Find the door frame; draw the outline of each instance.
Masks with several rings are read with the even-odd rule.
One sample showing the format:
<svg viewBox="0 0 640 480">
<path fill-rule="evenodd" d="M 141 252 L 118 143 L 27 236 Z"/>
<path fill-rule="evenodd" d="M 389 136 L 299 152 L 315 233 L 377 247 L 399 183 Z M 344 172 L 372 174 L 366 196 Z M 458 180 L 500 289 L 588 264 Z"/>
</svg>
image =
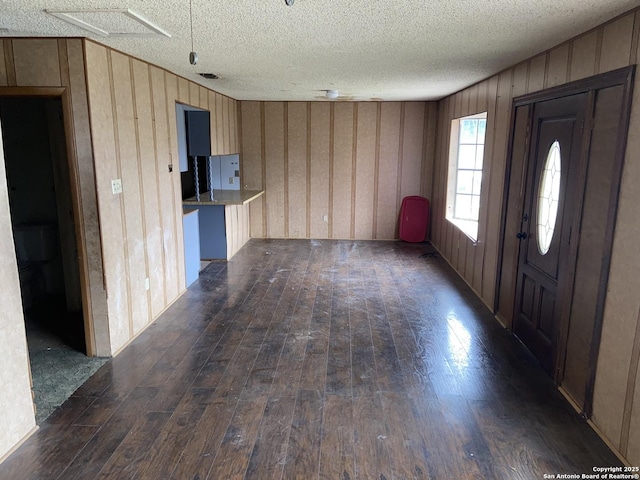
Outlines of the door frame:
<svg viewBox="0 0 640 480">
<path fill-rule="evenodd" d="M 78 252 L 78 259 L 85 344 L 86 356 L 97 356 L 93 312 L 91 306 L 90 283 L 88 259 L 85 246 L 87 241 L 82 214 L 82 204 L 78 160 L 73 142 L 74 138 L 74 132 L 72 122 L 72 109 L 70 88 L 65 87 L 0 87 L 0 97 L 58 98 L 61 100 L 67 159 L 70 179 L 70 191 L 73 214 L 75 235 Z"/>
<path fill-rule="evenodd" d="M 605 227 L 604 252 L 599 280 L 593 332 L 588 361 L 589 369 L 585 391 L 585 399 L 581 414 L 587 418 L 591 418 L 593 403 L 593 394 L 601 335 L 614 234 L 627 139 L 630 115 L 635 65 L 626 67 L 514 98 L 512 102 L 510 128 L 504 179 L 496 281 L 493 311 L 498 314 L 500 298 L 500 288 L 503 276 L 514 273 L 503 269 L 505 240 L 508 218 L 508 199 L 512 181 L 511 176 L 514 151 L 514 138 L 516 134 L 516 108 L 526 106 L 531 106 L 536 103 L 588 92 L 590 96 L 588 108 L 593 113 L 595 94 L 599 89 L 623 85 L 623 96 L 619 127 L 612 170 L 612 182 L 609 194 L 609 213 Z M 562 377 L 564 366 L 557 361 L 566 351 L 568 335 L 570 298 L 562 310 L 554 381 L 559 384 Z M 529 162 L 529 145 L 533 107 L 528 111 L 526 143 L 522 169 L 526 172 Z M 590 133 L 583 141 L 583 153 L 588 155 L 588 150 L 590 143 Z M 524 196 L 517 207 L 521 219 L 524 206 Z M 580 221 L 584 193 L 579 200 L 579 213 L 576 221 Z M 573 268 L 570 277 L 569 294 L 573 296 Z M 592 114 L 585 122 L 585 129 L 591 129 Z M 510 329 L 513 330 L 514 313 L 510 312 L 511 317 Z M 579 243 L 574 241 L 572 252 L 577 250 Z M 519 255 L 519 243 L 515 254 Z M 587 162 L 585 157 L 581 162 Z M 515 267 L 517 273 L 517 263 Z"/>
</svg>

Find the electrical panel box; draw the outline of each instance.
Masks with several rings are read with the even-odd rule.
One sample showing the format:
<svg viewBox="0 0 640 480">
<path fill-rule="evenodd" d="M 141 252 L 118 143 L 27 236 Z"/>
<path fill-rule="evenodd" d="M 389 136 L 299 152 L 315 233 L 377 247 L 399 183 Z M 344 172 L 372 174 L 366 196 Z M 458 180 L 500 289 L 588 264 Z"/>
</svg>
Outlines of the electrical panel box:
<svg viewBox="0 0 640 480">
<path fill-rule="evenodd" d="M 233 154 L 231 155 L 223 155 L 211 156 L 208 158 L 207 167 L 209 171 L 209 180 L 213 190 L 240 190 L 240 177 L 239 154 Z"/>
</svg>

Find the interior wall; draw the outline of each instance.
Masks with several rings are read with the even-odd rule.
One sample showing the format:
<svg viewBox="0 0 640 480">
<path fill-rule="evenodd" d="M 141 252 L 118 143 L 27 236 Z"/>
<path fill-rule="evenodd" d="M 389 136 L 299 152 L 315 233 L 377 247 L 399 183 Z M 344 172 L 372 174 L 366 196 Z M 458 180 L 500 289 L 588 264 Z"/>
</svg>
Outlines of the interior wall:
<svg viewBox="0 0 640 480">
<path fill-rule="evenodd" d="M 431 182 L 437 106 L 436 102 L 266 102 L 244 101 L 240 103 L 243 187 L 249 189 L 265 189 L 265 195 L 250 204 L 250 219 L 251 237 L 282 238 L 397 239 L 397 221 L 402 198 L 409 195 L 421 195 L 431 199 Z"/>
<path fill-rule="evenodd" d="M 0 289 L 3 299 L 0 311 L 0 386 L 0 423 L 3 427 L 0 431 L 0 458 L 35 427 L 35 414 L 31 394 L 30 370 L 17 266 L 9 207 L 3 144 L 0 136 Z"/>
<path fill-rule="evenodd" d="M 67 141 L 79 185 L 80 213 L 82 220 L 81 251 L 85 252 L 80 264 L 89 279 L 85 294 L 88 300 L 85 312 L 92 317 L 92 332 L 90 336 L 94 353 L 107 356 L 111 351 L 108 330 L 106 293 L 104 288 L 92 151 L 88 123 L 87 97 L 85 79 L 83 42 L 79 39 L 18 39 L 0 38 L 0 95 L 14 95 L 18 93 L 37 94 L 50 87 L 62 87 L 66 93 L 63 104 L 66 109 L 65 121 L 73 135 Z M 30 386 L 30 377 L 18 274 L 11 233 L 12 227 L 9 211 L 3 150 L 0 148 L 0 204 L 0 263 L 0 287 L 3 292 L 3 307 L 0 316 L 0 385 L 0 422 L 4 427 L 0 432 L 0 457 L 4 454 L 34 427 L 35 421 Z"/>
<path fill-rule="evenodd" d="M 79 214 L 80 224 L 79 251 L 84 254 L 80 260 L 80 268 L 88 278 L 85 295 L 86 301 L 84 314 L 90 316 L 91 329 L 88 336 L 93 352 L 98 355 L 109 355 L 111 351 L 107 311 L 106 293 L 103 282 L 102 256 L 95 186 L 94 165 L 89 126 L 83 43 L 82 39 L 28 38 L 6 38 L 0 40 L 0 95 L 14 95 L 17 91 L 35 95 L 41 90 L 50 87 L 63 87 L 67 93 L 62 102 L 65 109 L 65 122 L 72 135 L 67 140 L 71 162 L 74 166 L 72 174 L 76 176 L 79 186 Z"/>
<path fill-rule="evenodd" d="M 434 175 L 432 221 L 432 241 L 444 256 L 491 309 L 494 305 L 504 181 L 512 99 L 517 96 L 637 63 L 640 16 L 636 10 L 502 72 L 439 102 L 438 137 Z M 617 219 L 595 387 L 592 423 L 605 439 L 632 465 L 640 464 L 640 373 L 638 366 L 640 355 L 640 277 L 636 274 L 640 269 L 640 256 L 637 251 L 637 239 L 640 234 L 640 211 L 637 207 L 637 199 L 640 195 L 640 86 L 636 75 L 630 126 Z M 488 118 L 478 242 L 474 243 L 445 218 L 447 163 L 451 119 L 487 110 Z"/>
<path fill-rule="evenodd" d="M 185 272 L 183 243 L 181 187 L 178 155 L 175 104 L 180 102 L 211 111 L 212 154 L 238 153 L 236 101 L 154 66 L 90 41 L 86 41 L 87 77 L 91 124 L 96 170 L 96 181 L 100 218 L 110 325 L 111 353 L 117 352 L 165 310 L 185 289 Z M 122 179 L 122 194 L 112 194 L 112 179 Z M 149 278 L 149 290 L 144 283 Z"/>
</svg>

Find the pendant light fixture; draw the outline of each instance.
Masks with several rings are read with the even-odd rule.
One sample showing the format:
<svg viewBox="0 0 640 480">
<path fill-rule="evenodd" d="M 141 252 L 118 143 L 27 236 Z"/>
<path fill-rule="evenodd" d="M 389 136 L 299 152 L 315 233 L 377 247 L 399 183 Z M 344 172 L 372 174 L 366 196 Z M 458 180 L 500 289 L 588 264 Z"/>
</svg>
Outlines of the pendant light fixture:
<svg viewBox="0 0 640 480">
<path fill-rule="evenodd" d="M 192 4 L 192 0 L 189 0 L 189 10 L 190 22 L 191 44 L 191 51 L 189 54 L 189 63 L 192 65 L 196 65 L 198 61 L 198 56 L 196 52 L 194 51 L 193 28 Z"/>
</svg>

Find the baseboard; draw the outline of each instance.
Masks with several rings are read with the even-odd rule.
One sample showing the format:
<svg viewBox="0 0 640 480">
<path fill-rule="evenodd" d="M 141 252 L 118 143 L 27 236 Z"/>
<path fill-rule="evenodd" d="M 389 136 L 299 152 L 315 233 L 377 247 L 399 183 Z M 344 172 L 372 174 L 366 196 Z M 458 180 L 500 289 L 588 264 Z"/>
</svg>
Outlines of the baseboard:
<svg viewBox="0 0 640 480">
<path fill-rule="evenodd" d="M 11 455 L 31 437 L 35 432 L 39 430 L 39 426 L 35 425 L 26 435 L 9 449 L 5 454 L 0 457 L 0 465 Z"/>
<path fill-rule="evenodd" d="M 590 426 L 607 446 L 608 446 L 620 461 L 626 466 L 632 466 L 628 461 L 618 450 L 605 436 L 593 422 L 592 420 L 588 419 L 587 422 Z"/>
<path fill-rule="evenodd" d="M 431 243 L 431 245 L 437 252 L 440 256 L 453 270 L 458 276 L 472 291 L 481 302 L 486 306 L 489 311 L 493 314 L 493 307 L 488 304 L 483 298 L 479 292 L 468 282 L 452 264 L 442 253 L 437 246 Z M 508 328 L 500 320 L 496 318 L 503 327 Z"/>
<path fill-rule="evenodd" d="M 558 386 L 558 390 L 579 415 L 582 415 L 582 408 L 577 404 L 566 390 L 561 387 L 563 386 Z"/>
<path fill-rule="evenodd" d="M 180 297 L 186 293 L 187 289 L 185 288 L 169 303 L 163 308 L 153 320 L 146 325 L 139 331 L 135 333 L 133 337 L 128 340 L 112 354 L 112 357 L 116 357 L 120 353 L 127 347 L 140 335 L 145 331 L 173 305 Z"/>
</svg>

